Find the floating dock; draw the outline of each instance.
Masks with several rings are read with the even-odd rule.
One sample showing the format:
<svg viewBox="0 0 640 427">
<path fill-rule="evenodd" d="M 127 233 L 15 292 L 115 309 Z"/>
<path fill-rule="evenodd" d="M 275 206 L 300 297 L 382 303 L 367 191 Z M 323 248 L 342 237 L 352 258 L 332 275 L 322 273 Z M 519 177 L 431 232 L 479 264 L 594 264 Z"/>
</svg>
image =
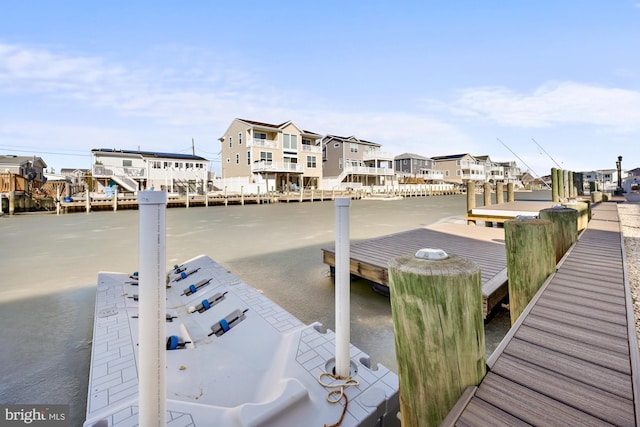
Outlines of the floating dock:
<svg viewBox="0 0 640 427">
<path fill-rule="evenodd" d="M 355 346 L 350 346 L 351 377 L 358 383 L 343 388 L 346 399 L 340 399 L 338 383 L 324 373 L 332 373 L 334 367 L 335 335 L 332 331 L 321 332 L 321 324 L 306 325 L 252 287 L 243 282 L 209 257 L 199 256 L 186 262 L 169 273 L 167 291 L 166 417 L 168 426 L 292 426 L 334 424 L 344 415 L 341 426 L 399 426 L 398 376 L 382 365 L 370 366 L 369 357 Z M 138 425 L 138 388 L 140 364 L 138 353 L 138 276 L 122 273 L 100 272 L 98 276 L 92 353 L 85 427 L 123 425 Z M 339 403 L 330 403 L 327 398 L 338 398 Z"/>
</svg>

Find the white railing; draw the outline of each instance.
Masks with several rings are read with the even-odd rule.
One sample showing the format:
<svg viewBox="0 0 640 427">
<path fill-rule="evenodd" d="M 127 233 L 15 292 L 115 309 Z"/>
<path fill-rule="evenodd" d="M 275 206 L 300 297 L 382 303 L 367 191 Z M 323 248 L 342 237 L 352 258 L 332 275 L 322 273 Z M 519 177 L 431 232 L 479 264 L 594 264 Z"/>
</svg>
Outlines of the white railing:
<svg viewBox="0 0 640 427">
<path fill-rule="evenodd" d="M 422 178 L 426 180 L 444 180 L 445 175 L 444 172 L 440 171 L 427 170 L 423 170 L 415 176 Z"/>
<path fill-rule="evenodd" d="M 265 139 L 253 138 L 249 138 L 246 143 L 247 148 L 248 147 L 252 147 L 273 148 L 278 148 L 278 144 L 276 140 Z"/>
<path fill-rule="evenodd" d="M 353 166 L 349 165 L 344 167 L 344 173 L 356 174 L 369 175 L 395 175 L 394 169 L 388 168 L 378 168 L 362 166 Z"/>
<path fill-rule="evenodd" d="M 114 180 L 119 180 L 122 185 L 128 187 L 133 191 L 138 188 L 138 182 L 134 178 L 146 178 L 146 169 L 139 167 L 123 167 L 115 166 L 93 165 L 92 169 L 93 177 L 100 178 L 114 178 Z"/>
<path fill-rule="evenodd" d="M 486 181 L 486 175 L 484 174 L 462 174 L 461 177 L 464 180 L 483 181 Z"/>
<path fill-rule="evenodd" d="M 301 151 L 305 152 L 314 153 L 322 153 L 322 147 L 320 146 L 316 146 L 304 144 L 302 144 L 301 147 Z"/>
<path fill-rule="evenodd" d="M 304 173 L 304 165 L 299 163 L 269 162 L 271 161 L 260 161 L 252 163 L 251 168 L 251 172 L 285 172 Z"/>
<path fill-rule="evenodd" d="M 383 160 L 391 160 L 395 159 L 393 154 L 389 152 L 385 152 L 378 150 L 366 150 L 363 154 L 363 161 L 374 160 L 378 159 Z"/>
</svg>

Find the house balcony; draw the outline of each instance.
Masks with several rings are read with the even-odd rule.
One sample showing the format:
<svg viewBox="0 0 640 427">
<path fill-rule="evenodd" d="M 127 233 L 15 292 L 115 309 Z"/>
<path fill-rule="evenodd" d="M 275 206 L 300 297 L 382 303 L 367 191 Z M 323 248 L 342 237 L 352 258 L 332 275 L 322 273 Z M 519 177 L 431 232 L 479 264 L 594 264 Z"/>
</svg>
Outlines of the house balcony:
<svg viewBox="0 0 640 427">
<path fill-rule="evenodd" d="M 107 166 L 94 164 L 92 170 L 93 177 L 100 178 L 109 178 L 113 176 L 123 176 L 135 179 L 144 179 L 146 176 L 146 169 L 142 167 L 129 167 Z"/>
<path fill-rule="evenodd" d="M 363 161 L 381 160 L 385 161 L 393 161 L 395 156 L 391 153 L 378 150 L 367 150 L 363 152 Z"/>
<path fill-rule="evenodd" d="M 466 180 L 477 181 L 483 182 L 486 181 L 486 175 L 483 173 L 470 173 L 467 171 L 463 171 L 463 172 L 460 176 L 462 180 Z"/>
<path fill-rule="evenodd" d="M 430 170 L 426 170 L 422 169 L 415 177 L 422 178 L 425 180 L 442 181 L 443 181 L 445 177 L 445 173 L 442 171 Z"/>
<path fill-rule="evenodd" d="M 274 140 L 267 139 L 253 138 L 249 138 L 246 143 L 247 148 L 248 147 L 273 148 L 274 149 L 278 148 L 278 141 Z"/>
<path fill-rule="evenodd" d="M 92 174 L 94 178 L 110 178 L 130 191 L 137 191 L 139 187 L 138 181 L 146 178 L 146 169 L 142 167 L 129 167 L 107 166 L 94 164 L 92 168 Z"/>
<path fill-rule="evenodd" d="M 255 173 L 273 172 L 292 173 L 304 173 L 304 165 L 299 163 L 271 162 L 273 161 L 258 161 L 251 164 L 251 171 Z"/>
<path fill-rule="evenodd" d="M 322 148 L 321 146 L 317 146 L 305 144 L 302 144 L 301 147 L 301 151 L 307 153 L 318 153 L 318 154 L 322 153 Z"/>
<path fill-rule="evenodd" d="M 395 171 L 390 168 L 379 168 L 363 166 L 345 166 L 343 173 L 352 174 L 366 175 L 385 176 L 391 176 L 395 175 Z"/>
</svg>

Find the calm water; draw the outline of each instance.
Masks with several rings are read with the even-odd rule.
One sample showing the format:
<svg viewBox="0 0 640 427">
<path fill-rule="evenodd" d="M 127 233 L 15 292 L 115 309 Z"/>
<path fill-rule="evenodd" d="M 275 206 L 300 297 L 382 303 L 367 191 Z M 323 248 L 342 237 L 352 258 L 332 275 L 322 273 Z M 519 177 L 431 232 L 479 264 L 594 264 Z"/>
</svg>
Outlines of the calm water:
<svg viewBox="0 0 640 427">
<path fill-rule="evenodd" d="M 71 425 L 81 425 L 84 420 L 94 311 L 95 283 L 99 271 L 133 272 L 137 270 L 137 251 L 138 211 L 112 211 L 60 215 L 23 215 L 0 218 L 0 269 L 3 273 L 0 286 L 0 403 L 71 404 Z M 319 322 L 332 330 L 334 326 L 333 282 L 322 260 L 321 247 L 333 244 L 335 209 L 333 202 L 290 204 L 173 208 L 167 210 L 167 266 L 172 265 L 201 254 L 206 254 L 306 323 Z M 466 195 L 403 199 L 399 201 L 353 201 L 351 207 L 351 239 L 362 239 L 393 233 L 427 225 L 449 217 L 462 218 L 466 209 Z M 368 281 L 353 280 L 351 297 L 352 343 L 370 355 L 373 364 L 380 363 L 395 371 L 396 366 L 389 298 L 373 292 Z M 508 314 L 500 313 L 487 326 L 487 351 L 493 350 L 508 328 Z M 550 198 L 546 193 L 519 193 L 518 198 Z"/>
</svg>

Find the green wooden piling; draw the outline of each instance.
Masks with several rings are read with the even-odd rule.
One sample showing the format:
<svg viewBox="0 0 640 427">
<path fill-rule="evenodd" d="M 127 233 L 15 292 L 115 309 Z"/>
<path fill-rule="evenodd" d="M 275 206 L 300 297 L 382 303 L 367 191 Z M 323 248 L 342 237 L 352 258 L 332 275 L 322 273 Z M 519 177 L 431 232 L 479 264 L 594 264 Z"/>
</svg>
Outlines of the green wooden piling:
<svg viewBox="0 0 640 427">
<path fill-rule="evenodd" d="M 557 170 L 558 188 L 558 195 L 560 200 L 564 199 L 566 197 L 565 194 L 564 172 L 564 171 L 560 169 Z"/>
<path fill-rule="evenodd" d="M 558 185 L 559 183 L 558 181 L 557 168 L 553 168 L 551 169 L 552 189 L 552 202 L 557 203 L 559 202 L 559 189 Z"/>
<path fill-rule="evenodd" d="M 491 184 L 488 182 L 484 182 L 483 187 L 483 196 L 484 206 L 489 206 L 492 204 L 491 189 Z"/>
<path fill-rule="evenodd" d="M 563 204 L 563 206 L 576 210 L 578 214 L 578 222 L 577 227 L 579 232 L 586 228 L 590 219 L 590 203 L 587 199 L 582 201 L 571 201 L 573 202 Z"/>
<path fill-rule="evenodd" d="M 552 235 L 553 226 L 550 221 L 539 219 L 516 219 L 504 221 L 509 300 L 511 324 L 513 325 L 524 309 L 547 278 L 555 269 L 555 250 Z"/>
<path fill-rule="evenodd" d="M 599 203 L 603 201 L 603 193 L 600 191 L 595 191 L 591 192 L 591 199 L 592 203 Z"/>
<path fill-rule="evenodd" d="M 555 253 L 555 263 L 559 262 L 571 245 L 577 241 L 578 235 L 578 229 L 579 215 L 578 210 L 563 206 L 555 206 L 555 207 L 544 209 L 539 212 L 540 219 L 547 220 L 553 224 L 552 237 L 554 241 Z"/>
<path fill-rule="evenodd" d="M 467 196 L 467 212 L 468 214 L 472 214 L 472 210 L 476 207 L 476 199 L 475 182 L 473 181 L 468 181 L 467 184 L 467 190 L 466 188 Z"/>
<path fill-rule="evenodd" d="M 571 170 L 568 173 L 568 184 L 569 192 L 568 197 L 571 198 L 575 198 L 577 194 L 574 181 L 574 174 Z"/>
<path fill-rule="evenodd" d="M 482 310 L 481 274 L 478 265 L 471 261 L 453 255 L 441 260 L 420 259 L 413 255 L 392 259 L 389 264 L 390 292 L 400 390 L 401 420 L 403 427 L 438 426 L 444 419 L 467 387 L 479 384 L 486 372 L 484 324 Z"/>
<path fill-rule="evenodd" d="M 514 202 L 515 200 L 515 194 L 514 183 L 511 182 L 507 184 L 507 201 L 510 202 Z"/>
<path fill-rule="evenodd" d="M 504 202 L 504 184 L 503 182 L 499 182 L 497 183 L 496 184 L 496 204 L 503 204 Z"/>
</svg>

